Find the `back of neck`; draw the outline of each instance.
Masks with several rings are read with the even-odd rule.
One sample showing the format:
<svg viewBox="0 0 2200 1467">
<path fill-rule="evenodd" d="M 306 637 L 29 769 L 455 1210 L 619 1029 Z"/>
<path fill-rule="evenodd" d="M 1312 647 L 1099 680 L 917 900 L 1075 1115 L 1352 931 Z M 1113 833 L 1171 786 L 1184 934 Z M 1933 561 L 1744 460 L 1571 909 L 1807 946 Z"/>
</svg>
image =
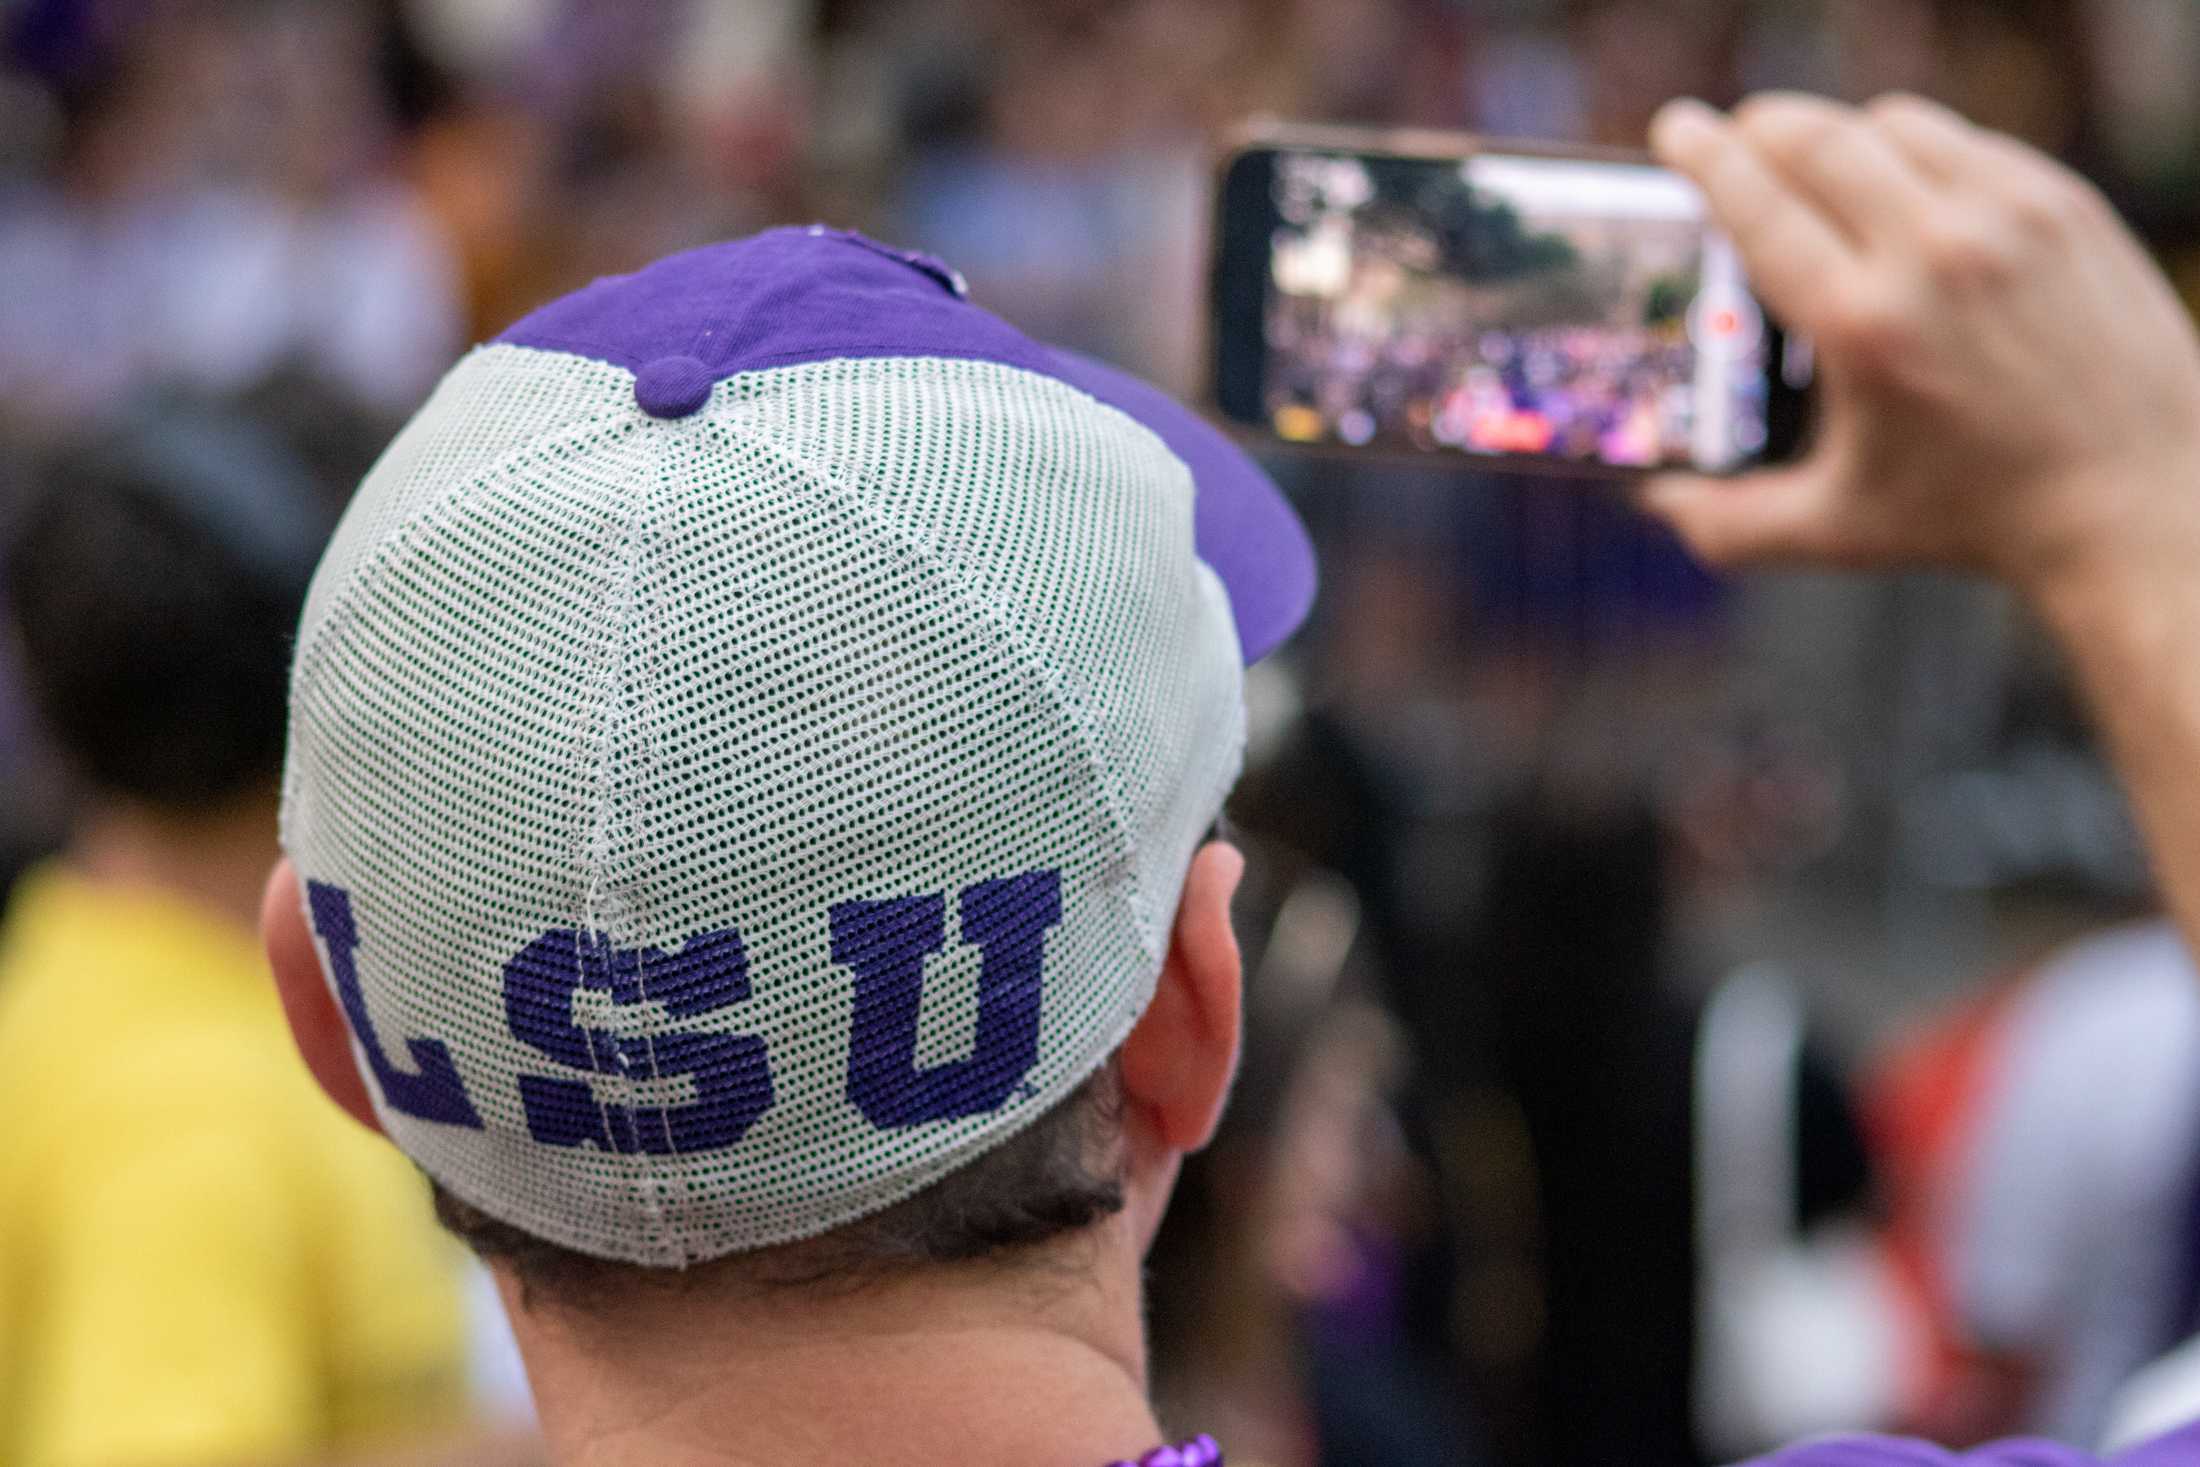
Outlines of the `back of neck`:
<svg viewBox="0 0 2200 1467">
<path fill-rule="evenodd" d="M 983 1467 L 1087 1467 L 1147 1452 L 1161 1437 L 1146 1400 L 1136 1254 L 1095 1271 L 1088 1256 L 1060 1269 L 1030 1260 L 926 1268 L 884 1282 L 740 1292 L 700 1279 L 624 1291 L 617 1300 L 551 1298 L 498 1271 L 558 1467 L 802 1467 L 857 1462 L 876 1467 L 954 1462 Z M 1068 1246 L 1121 1253 L 1120 1240 L 1081 1239 Z"/>
<path fill-rule="evenodd" d="M 84 878 L 101 884 L 161 891 L 250 928 L 256 922 L 261 892 L 278 851 L 276 794 L 265 791 L 201 811 L 176 812 L 116 801 L 97 804 L 79 823 L 65 854 L 69 865 Z"/>
</svg>

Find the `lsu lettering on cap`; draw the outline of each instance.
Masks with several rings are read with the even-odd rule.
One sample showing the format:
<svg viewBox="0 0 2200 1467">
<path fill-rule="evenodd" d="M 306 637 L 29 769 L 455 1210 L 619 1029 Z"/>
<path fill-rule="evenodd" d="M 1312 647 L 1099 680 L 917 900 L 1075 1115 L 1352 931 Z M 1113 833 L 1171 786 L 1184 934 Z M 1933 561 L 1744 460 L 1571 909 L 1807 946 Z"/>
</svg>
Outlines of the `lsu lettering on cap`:
<svg viewBox="0 0 2200 1467">
<path fill-rule="evenodd" d="M 903 1199 L 1038 1118 L 1112 1053 L 1152 994 L 1188 861 L 1240 768 L 1242 667 L 1289 635 L 1314 593 L 1314 563 L 1301 524 L 1258 467 L 1197 417 L 1137 380 L 1031 340 L 965 300 L 961 279 L 935 260 L 815 226 L 704 248 L 590 286 L 535 313 L 455 367 L 362 484 L 315 576 L 296 648 L 283 830 L 330 982 L 389 1135 L 448 1190 L 494 1217 L 593 1256 L 673 1265 L 811 1236 Z"/>
</svg>

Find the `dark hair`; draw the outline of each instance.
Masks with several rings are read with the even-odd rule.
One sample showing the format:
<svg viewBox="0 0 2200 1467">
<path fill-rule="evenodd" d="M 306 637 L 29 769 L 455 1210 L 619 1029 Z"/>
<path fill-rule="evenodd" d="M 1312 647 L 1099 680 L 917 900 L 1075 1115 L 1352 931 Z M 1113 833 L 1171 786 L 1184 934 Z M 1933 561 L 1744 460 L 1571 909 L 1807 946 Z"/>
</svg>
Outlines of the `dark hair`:
<svg viewBox="0 0 2200 1467">
<path fill-rule="evenodd" d="M 538 1292 L 585 1309 L 596 1299 L 631 1293 L 633 1285 L 680 1288 L 726 1284 L 756 1292 L 804 1287 L 855 1288 L 918 1267 L 1024 1255 L 1035 1246 L 1076 1232 L 1120 1211 L 1123 1205 L 1121 1130 L 1122 1089 L 1114 1059 L 1022 1131 L 901 1203 L 812 1239 L 731 1255 L 685 1269 L 609 1262 L 562 1247 L 490 1216 L 432 1183 L 438 1219 L 479 1256 L 509 1265 L 529 1298 Z"/>
<path fill-rule="evenodd" d="M 330 520 L 321 489 L 278 443 L 245 421 L 211 415 L 168 412 L 111 424 L 50 454 L 33 469 L 7 539 L 3 572 L 27 692 L 58 751 L 99 790 L 184 812 L 218 805 L 278 777 L 284 741 L 288 652 L 306 585 Z"/>
</svg>

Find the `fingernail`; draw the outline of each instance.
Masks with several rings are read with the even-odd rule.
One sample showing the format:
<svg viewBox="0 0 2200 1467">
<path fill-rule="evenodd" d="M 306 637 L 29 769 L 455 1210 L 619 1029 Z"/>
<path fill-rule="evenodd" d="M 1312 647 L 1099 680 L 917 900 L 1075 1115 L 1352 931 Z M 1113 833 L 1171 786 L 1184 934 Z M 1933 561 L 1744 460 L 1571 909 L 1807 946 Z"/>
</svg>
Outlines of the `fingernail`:
<svg viewBox="0 0 2200 1467">
<path fill-rule="evenodd" d="M 1632 499 L 1634 507 L 1642 513 L 1662 516 L 1670 513 L 1677 507 L 1685 505 L 1691 496 L 1695 481 L 1687 477 L 1675 474 L 1665 474 L 1648 479 L 1637 486 Z"/>
<path fill-rule="evenodd" d="M 1654 140 L 1673 140 L 1677 134 L 1715 126 L 1721 115 L 1706 103 L 1693 97 L 1682 97 L 1670 101 L 1660 108 L 1652 122 L 1651 135 Z"/>
</svg>

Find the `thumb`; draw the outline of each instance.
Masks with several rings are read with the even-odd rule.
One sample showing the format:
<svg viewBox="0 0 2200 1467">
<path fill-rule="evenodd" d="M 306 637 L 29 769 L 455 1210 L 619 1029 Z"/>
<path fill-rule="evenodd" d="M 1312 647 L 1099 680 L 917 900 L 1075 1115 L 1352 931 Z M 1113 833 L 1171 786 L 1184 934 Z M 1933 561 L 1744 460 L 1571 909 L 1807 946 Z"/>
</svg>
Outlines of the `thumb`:
<svg viewBox="0 0 2200 1467">
<path fill-rule="evenodd" d="M 1807 464 L 1730 478 L 1669 474 L 1649 480 L 1636 495 L 1637 505 L 1673 528 L 1697 557 L 1718 567 L 1828 557 L 1831 526 L 1826 523 L 1824 470 L 1817 464 Z"/>
</svg>

